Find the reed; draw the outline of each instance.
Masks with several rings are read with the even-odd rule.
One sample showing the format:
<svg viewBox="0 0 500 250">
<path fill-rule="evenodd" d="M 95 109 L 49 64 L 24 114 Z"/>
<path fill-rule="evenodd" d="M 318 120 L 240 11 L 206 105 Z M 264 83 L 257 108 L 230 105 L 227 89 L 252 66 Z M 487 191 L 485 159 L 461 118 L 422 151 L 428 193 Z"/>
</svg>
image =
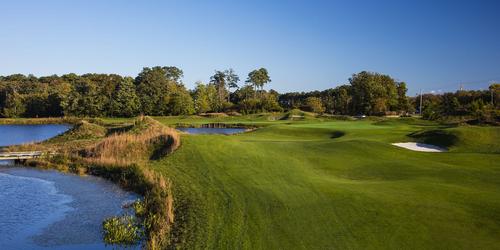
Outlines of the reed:
<svg viewBox="0 0 500 250">
<path fill-rule="evenodd" d="M 163 126 L 154 120 L 148 117 L 139 117 L 134 128 L 129 132 L 109 136 L 80 152 L 86 161 L 90 163 L 110 165 L 125 166 L 133 164 L 142 164 L 151 159 L 155 159 L 174 151 L 180 144 L 180 137 L 175 129 Z"/>
<path fill-rule="evenodd" d="M 143 245 L 144 249 L 164 249 L 171 246 L 172 242 L 171 237 L 174 220 L 174 201 L 171 182 L 162 175 L 148 168 L 148 164 L 150 160 L 158 159 L 172 152 L 180 146 L 180 136 L 175 129 L 164 126 L 152 118 L 146 117 L 138 117 L 130 128 L 103 138 L 105 130 L 100 129 L 98 125 L 79 121 L 78 126 L 91 129 L 75 129 L 58 137 L 42 143 L 33 143 L 17 147 L 27 148 L 54 149 L 58 154 L 45 158 L 29 160 L 24 164 L 36 167 L 57 169 L 61 171 L 100 176 L 117 183 L 124 188 L 144 195 L 144 213 L 138 220 L 145 233 Z M 127 222 L 123 220 L 110 218 L 113 223 L 106 224 L 110 230 L 116 229 L 121 226 L 118 222 Z M 119 244 L 120 240 L 108 237 L 111 244 Z"/>
</svg>

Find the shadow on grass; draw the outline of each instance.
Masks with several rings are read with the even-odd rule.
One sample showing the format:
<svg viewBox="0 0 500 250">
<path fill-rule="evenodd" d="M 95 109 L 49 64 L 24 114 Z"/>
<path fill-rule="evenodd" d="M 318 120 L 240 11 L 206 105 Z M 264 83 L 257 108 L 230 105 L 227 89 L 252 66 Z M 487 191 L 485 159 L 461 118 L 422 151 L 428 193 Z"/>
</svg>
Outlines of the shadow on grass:
<svg viewBox="0 0 500 250">
<path fill-rule="evenodd" d="M 157 138 L 157 143 L 154 144 L 154 148 L 152 153 L 150 157 L 150 160 L 158 160 L 165 156 L 173 151 L 174 138 L 169 136 L 161 136 Z"/>
<path fill-rule="evenodd" d="M 330 139 L 331 137 L 332 139 L 336 138 L 339 138 L 345 135 L 346 133 L 342 131 L 334 131 L 331 135 Z"/>
<path fill-rule="evenodd" d="M 107 132 L 106 136 L 107 136 L 118 133 L 122 133 L 130 131 L 134 126 L 135 125 L 131 124 L 129 125 L 111 126 L 107 127 Z"/>
<path fill-rule="evenodd" d="M 407 136 L 417 140 L 419 142 L 438 146 L 448 148 L 456 144 L 457 143 L 459 138 L 454 134 L 444 130 L 427 130 L 423 131 L 420 131 L 411 133 L 407 135 Z"/>
</svg>

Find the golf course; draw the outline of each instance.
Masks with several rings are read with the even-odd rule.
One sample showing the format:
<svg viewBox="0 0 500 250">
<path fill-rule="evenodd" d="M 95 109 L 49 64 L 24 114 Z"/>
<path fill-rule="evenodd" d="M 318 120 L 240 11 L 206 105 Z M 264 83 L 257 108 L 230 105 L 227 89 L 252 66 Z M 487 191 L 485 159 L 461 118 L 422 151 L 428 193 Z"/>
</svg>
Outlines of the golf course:
<svg viewBox="0 0 500 250">
<path fill-rule="evenodd" d="M 278 120 L 267 114 L 239 117 L 205 118 L 195 116 L 177 117 L 156 117 L 162 124 L 173 127 L 178 123 L 195 125 L 214 123 L 242 124 L 258 127 L 253 131 L 232 135 L 210 135 L 182 134 L 180 147 L 169 156 L 149 162 L 151 167 L 169 179 L 173 183 L 176 221 L 174 239 L 177 247 L 188 249 L 499 249 L 500 242 L 500 129 L 491 126 L 443 125 L 414 118 L 371 118 L 349 121 L 308 117 L 299 121 Z M 448 152 L 438 153 L 417 152 L 391 145 L 392 142 L 426 142 L 446 148 Z M 124 121 L 109 118 L 107 122 Z"/>
</svg>

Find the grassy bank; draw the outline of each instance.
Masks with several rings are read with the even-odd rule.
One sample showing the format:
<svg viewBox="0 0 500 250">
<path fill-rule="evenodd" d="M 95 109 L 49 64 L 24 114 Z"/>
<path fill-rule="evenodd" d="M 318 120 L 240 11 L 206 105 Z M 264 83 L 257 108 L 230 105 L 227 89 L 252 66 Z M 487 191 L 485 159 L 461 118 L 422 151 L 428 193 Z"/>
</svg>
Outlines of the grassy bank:
<svg viewBox="0 0 500 250">
<path fill-rule="evenodd" d="M 247 123 L 266 126 L 253 132 L 233 136 L 211 135 L 183 135 L 181 148 L 168 157 L 151 163 L 155 170 L 171 178 L 176 198 L 176 208 L 177 232 L 181 232 L 178 245 L 188 249 L 430 249 L 496 249 L 500 243 L 500 170 L 499 165 L 500 131 L 498 127 L 461 126 L 453 127 L 415 119 L 396 119 L 356 121 L 340 121 L 313 119 L 294 121 L 259 119 L 253 122 L 245 117 L 235 118 L 220 118 L 217 122 Z M 423 140 L 446 144 L 450 151 L 446 153 L 429 153 L 415 152 L 393 146 L 389 143 Z M 206 118 L 160 117 L 159 121 L 168 125 L 189 121 L 196 123 L 211 123 L 215 120 Z M 437 133 L 451 136 L 434 137 Z M 426 136 L 415 136 L 429 131 Z"/>
<path fill-rule="evenodd" d="M 110 243 L 123 243 L 132 244 L 139 240 L 144 240 L 144 247 L 148 249 L 163 249 L 170 245 L 172 241 L 171 232 L 174 221 L 173 198 L 170 181 L 163 176 L 156 173 L 148 168 L 149 161 L 163 157 L 177 148 L 180 144 L 180 138 L 175 130 L 164 126 L 149 117 L 141 117 L 128 124 L 121 126 L 103 126 L 85 121 L 80 121 L 70 130 L 65 133 L 41 143 L 28 144 L 10 147 L 6 149 L 11 151 L 24 150 L 35 150 L 52 151 L 54 155 L 48 155 L 40 159 L 29 160 L 24 164 L 34 167 L 56 169 L 61 171 L 100 176 L 110 180 L 129 190 L 136 192 L 144 196 L 140 211 L 134 220 L 139 231 L 131 233 L 130 229 L 120 217 L 112 221 L 118 222 L 110 228 L 107 223 L 105 238 Z"/>
</svg>

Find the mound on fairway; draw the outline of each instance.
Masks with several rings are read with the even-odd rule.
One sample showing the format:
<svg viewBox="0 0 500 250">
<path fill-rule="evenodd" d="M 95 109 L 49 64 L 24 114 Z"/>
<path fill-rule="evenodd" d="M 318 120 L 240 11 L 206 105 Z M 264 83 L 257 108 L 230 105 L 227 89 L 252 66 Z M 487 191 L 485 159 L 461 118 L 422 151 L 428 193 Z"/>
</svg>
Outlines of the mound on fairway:
<svg viewBox="0 0 500 250">
<path fill-rule="evenodd" d="M 266 122 L 266 126 L 255 131 L 231 136 L 209 135 L 182 135 L 183 145 L 170 156 L 152 163 L 153 168 L 172 180 L 176 207 L 176 241 L 180 248 L 195 249 L 496 249 L 500 244 L 500 154 L 495 152 L 500 146 L 500 128 L 472 126 L 444 128 L 434 123 L 393 119 L 386 123 L 371 121 L 308 121 Z M 409 135 L 421 131 L 438 129 L 458 137 L 448 153 L 438 154 L 425 154 L 395 147 L 390 143 L 413 140 Z M 160 118 L 167 124 L 177 124 L 181 118 Z M 250 122 L 245 116 L 234 122 Z M 211 123 L 209 118 L 195 122 Z"/>
</svg>

